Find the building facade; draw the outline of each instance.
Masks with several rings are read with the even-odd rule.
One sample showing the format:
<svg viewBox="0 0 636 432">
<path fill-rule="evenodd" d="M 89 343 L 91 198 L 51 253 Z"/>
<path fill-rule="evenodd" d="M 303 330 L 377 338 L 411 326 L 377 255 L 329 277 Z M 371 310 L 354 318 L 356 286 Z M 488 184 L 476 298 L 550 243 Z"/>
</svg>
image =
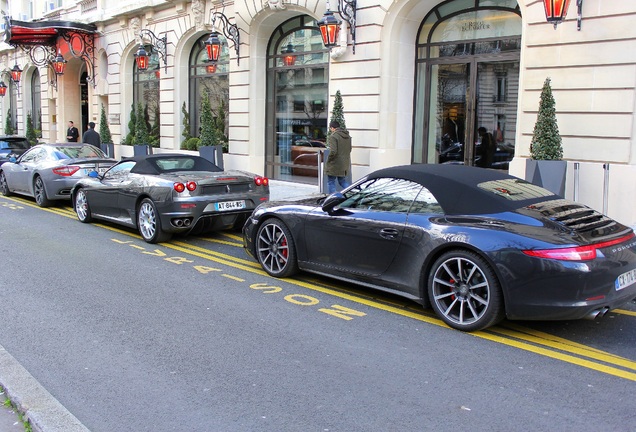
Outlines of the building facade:
<svg viewBox="0 0 636 432">
<path fill-rule="evenodd" d="M 325 0 L 217 1 L 48 0 L 12 1 L 10 6 L 3 0 L 2 9 L 16 21 L 64 21 L 95 25 L 89 39 L 60 38 L 55 47 L 67 60 L 65 74 L 56 77 L 51 67 L 38 65 L 38 50 L 1 45 L 0 64 L 8 90 L 0 105 L 1 124 L 6 126 L 8 116 L 20 135 L 25 133 L 28 114 L 46 142 L 65 141 L 66 122 L 73 120 L 83 131 L 90 120 L 99 124 L 101 109 L 105 110 L 117 157 L 131 155 L 131 120 L 140 104 L 158 151 L 184 151 L 185 138 L 200 135 L 202 98 L 208 99 L 228 145 L 224 166 L 252 171 L 277 179 L 310 183 L 318 181 L 316 147 L 324 143 L 335 94 L 341 93 L 347 127 L 353 137 L 352 178 L 358 178 L 378 168 L 399 164 L 455 161 L 479 165 L 481 135 L 477 132 L 482 126 L 497 141 L 499 167 L 524 179 L 543 82 L 550 77 L 568 170 L 565 194 L 629 225 L 636 226 L 636 207 L 630 202 L 636 195 L 636 28 L 631 24 L 636 16 L 636 3 L 584 0 L 579 21 L 576 1 L 572 1 L 565 21 L 556 27 L 546 21 L 542 0 L 426 0 L 356 1 L 353 19 L 342 21 L 338 47 L 325 49 L 316 22 L 322 18 L 328 6 Z M 213 67 L 207 62 L 206 40 L 216 30 L 224 44 L 219 62 Z M 151 54 L 148 70 L 138 72 L 134 57 L 141 45 Z M 23 70 L 19 85 L 10 82 L 7 73 L 17 63 Z M 330 8 L 339 20 L 348 13 L 333 0 Z"/>
</svg>

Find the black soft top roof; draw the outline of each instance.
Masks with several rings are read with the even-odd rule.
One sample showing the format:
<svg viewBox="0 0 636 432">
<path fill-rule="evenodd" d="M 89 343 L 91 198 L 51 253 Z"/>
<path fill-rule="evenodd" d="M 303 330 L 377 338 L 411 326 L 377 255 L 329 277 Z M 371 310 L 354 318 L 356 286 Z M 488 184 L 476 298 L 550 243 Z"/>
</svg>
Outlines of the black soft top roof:
<svg viewBox="0 0 636 432">
<path fill-rule="evenodd" d="M 158 160 L 167 159 L 185 159 L 194 161 L 194 165 L 186 169 L 182 168 L 177 169 L 180 171 L 199 171 L 222 172 L 221 168 L 204 158 L 203 157 L 176 153 L 163 153 L 159 154 L 143 155 L 126 158 L 125 161 L 132 161 L 137 162 L 131 170 L 131 173 L 156 175 L 172 171 L 174 170 L 161 169 L 157 162 Z"/>
<path fill-rule="evenodd" d="M 541 188 L 530 184 L 526 181 L 496 170 L 450 164 L 414 164 L 381 169 L 368 175 L 367 179 L 389 177 L 405 179 L 424 185 L 437 199 L 445 213 L 451 215 L 490 214 L 511 211 L 537 203 L 562 198 Z M 506 194 L 511 187 L 526 188 L 528 193 L 518 194 L 521 198 L 517 198 L 512 194 Z M 524 200 L 525 195 L 530 198 Z"/>
</svg>

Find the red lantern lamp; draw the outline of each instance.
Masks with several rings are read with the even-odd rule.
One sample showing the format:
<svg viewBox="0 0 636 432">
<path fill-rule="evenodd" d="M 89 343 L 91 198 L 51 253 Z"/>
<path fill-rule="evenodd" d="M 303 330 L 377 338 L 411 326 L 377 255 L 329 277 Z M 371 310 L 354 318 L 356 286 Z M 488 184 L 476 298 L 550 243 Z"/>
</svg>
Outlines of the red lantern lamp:
<svg viewBox="0 0 636 432">
<path fill-rule="evenodd" d="M 565 19 L 567 12 L 569 6 L 570 0 L 543 0 L 547 22 L 553 23 L 555 27 Z"/>
<path fill-rule="evenodd" d="M 221 42 L 218 36 L 220 34 L 215 31 L 210 34 L 210 36 L 205 43 L 206 49 L 207 51 L 208 61 L 215 63 L 218 62 L 221 50 Z"/>
<path fill-rule="evenodd" d="M 326 48 L 331 48 L 337 45 L 337 39 L 341 22 L 335 18 L 330 10 L 327 10 L 321 20 L 316 23 L 319 28 L 323 42 Z"/>
<path fill-rule="evenodd" d="M 209 74 L 213 74 L 215 73 L 217 69 L 217 65 L 215 63 L 211 63 L 211 62 L 207 64 L 206 68 L 206 72 Z"/>
<path fill-rule="evenodd" d="M 16 63 L 10 72 L 12 81 L 16 83 L 18 83 L 20 82 L 22 70 L 20 68 Z"/>
<path fill-rule="evenodd" d="M 52 64 L 54 70 L 57 75 L 63 75 L 65 71 L 65 67 L 67 62 L 62 56 L 60 51 L 58 49 L 58 54 Z"/>
<path fill-rule="evenodd" d="M 7 85 L 3 82 L 5 81 L 0 81 L 0 96 L 3 97 L 6 95 L 7 89 Z"/>
<path fill-rule="evenodd" d="M 149 57 L 146 51 L 143 46 L 141 44 L 135 56 L 136 57 L 137 69 L 140 71 L 145 71 L 148 69 L 149 61 Z"/>
<path fill-rule="evenodd" d="M 288 44 L 286 48 L 282 49 L 281 53 L 284 55 L 283 58 L 283 64 L 286 66 L 292 66 L 295 64 L 296 60 L 295 49 L 294 51 L 293 46 L 290 41 Z"/>
</svg>

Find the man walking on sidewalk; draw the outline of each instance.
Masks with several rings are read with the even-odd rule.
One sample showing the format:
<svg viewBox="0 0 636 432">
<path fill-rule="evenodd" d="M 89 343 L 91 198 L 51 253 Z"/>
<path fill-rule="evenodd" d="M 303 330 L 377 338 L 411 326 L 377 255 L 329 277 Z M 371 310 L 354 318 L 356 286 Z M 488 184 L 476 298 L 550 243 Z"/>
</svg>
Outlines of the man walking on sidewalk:
<svg viewBox="0 0 636 432">
<path fill-rule="evenodd" d="M 347 179 L 351 163 L 350 155 L 351 151 L 351 138 L 348 131 L 342 129 L 338 121 L 334 120 L 329 123 L 330 133 L 328 140 L 329 154 L 327 159 L 325 172 L 328 178 L 328 191 L 330 194 L 336 192 L 336 179 L 342 188 L 348 187 L 349 183 Z"/>
</svg>

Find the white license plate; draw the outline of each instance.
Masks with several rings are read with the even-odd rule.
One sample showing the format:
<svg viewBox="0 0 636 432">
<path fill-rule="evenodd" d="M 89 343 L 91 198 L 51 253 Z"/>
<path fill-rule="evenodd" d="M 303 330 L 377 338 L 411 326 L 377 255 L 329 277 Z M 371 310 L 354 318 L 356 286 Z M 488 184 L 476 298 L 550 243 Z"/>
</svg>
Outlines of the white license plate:
<svg viewBox="0 0 636 432">
<path fill-rule="evenodd" d="M 615 282 L 615 289 L 618 291 L 623 289 L 636 283 L 636 269 L 632 269 L 634 270 L 629 271 L 618 276 Z"/>
<path fill-rule="evenodd" d="M 245 201 L 241 200 L 242 201 L 232 201 L 215 203 L 215 210 L 220 211 L 237 210 L 245 208 Z"/>
</svg>

